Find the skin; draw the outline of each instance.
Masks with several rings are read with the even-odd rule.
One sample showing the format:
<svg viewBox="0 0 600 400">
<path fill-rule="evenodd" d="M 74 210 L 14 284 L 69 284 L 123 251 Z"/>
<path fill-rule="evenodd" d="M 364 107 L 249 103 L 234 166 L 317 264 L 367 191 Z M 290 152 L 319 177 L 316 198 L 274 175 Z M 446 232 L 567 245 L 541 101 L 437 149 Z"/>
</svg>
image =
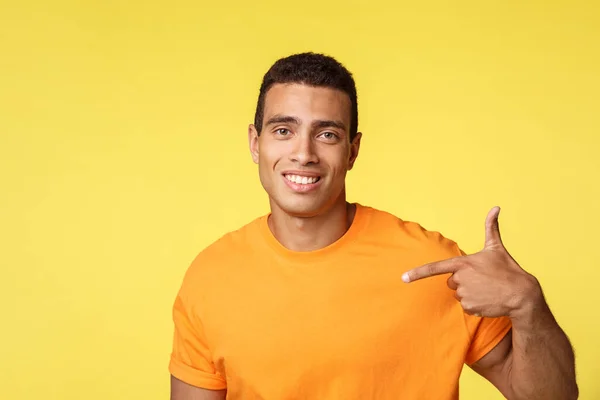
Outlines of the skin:
<svg viewBox="0 0 600 400">
<path fill-rule="evenodd" d="M 508 316 L 512 323 L 512 331 L 488 354 L 474 364 L 473 369 L 492 383 L 510 400 L 578 399 L 573 350 L 567 337 L 554 318 L 544 298 L 541 287 L 536 278 L 524 270 L 509 253 L 502 242 L 498 221 L 500 207 L 494 207 L 488 214 L 485 225 L 485 244 L 483 250 L 477 253 L 421 266 L 406 273 L 402 277 L 405 282 L 409 283 L 437 275 L 449 274 L 448 287 L 455 292 L 455 296 L 462 306 L 466 313 L 484 317 Z"/>
<path fill-rule="evenodd" d="M 346 203 L 345 182 L 346 174 L 353 166 L 359 152 L 361 133 L 357 134 L 351 143 L 349 130 L 351 105 L 349 98 L 345 93 L 333 89 L 295 84 L 276 84 L 269 90 L 266 97 L 263 127 L 260 136 L 254 126 L 250 125 L 248 132 L 249 145 L 253 161 L 258 164 L 260 180 L 269 197 L 271 212 L 268 224 L 276 238 L 287 248 L 297 251 L 310 251 L 325 247 L 340 238 L 351 224 L 355 210 Z M 304 193 L 298 193 L 288 187 L 284 173 L 293 170 L 295 175 L 315 175 L 319 177 L 319 189 Z"/>
<path fill-rule="evenodd" d="M 351 143 L 349 130 L 351 110 L 350 98 L 341 91 L 295 84 L 277 84 L 270 88 L 266 96 L 262 131 L 259 133 L 254 125 L 250 125 L 248 131 L 249 146 L 253 161 L 258 164 L 261 183 L 269 197 L 271 215 L 268 221 L 271 231 L 284 246 L 294 251 L 309 251 L 325 247 L 339 239 L 351 225 L 356 210 L 346 202 L 345 187 L 346 174 L 353 166 L 359 152 L 361 133 L 357 134 Z M 217 391 L 198 388 L 171 377 L 171 400 L 222 400 L 226 398 L 226 391 Z M 297 193 L 285 183 L 283 173 L 292 170 L 298 175 L 306 174 L 319 175 L 319 189 L 306 193 Z"/>
<path fill-rule="evenodd" d="M 172 376 L 171 377 L 171 389 L 170 400 L 226 400 L 226 390 L 211 390 L 192 386 Z"/>
<path fill-rule="evenodd" d="M 346 202 L 345 181 L 347 172 L 352 169 L 358 155 L 361 137 L 359 132 L 351 142 L 349 133 L 351 104 L 348 95 L 333 89 L 295 84 L 276 84 L 267 92 L 262 132 L 257 132 L 255 125 L 250 125 L 248 131 L 249 146 L 253 161 L 258 164 L 260 180 L 269 197 L 271 213 L 268 223 L 275 237 L 288 249 L 296 251 L 310 251 L 325 247 L 338 240 L 350 226 L 356 210 Z M 569 341 L 552 316 L 536 279 L 522 269 L 508 253 L 502 243 L 498 227 L 498 208 L 493 208 L 486 221 L 486 240 L 484 249 L 479 253 L 418 267 L 401 277 L 407 284 L 439 274 L 450 274 L 448 285 L 467 313 L 490 317 L 506 315 L 511 318 L 513 329 L 496 347 L 474 365 L 473 369 L 492 383 L 509 399 L 576 399 L 578 394 L 575 379 L 573 354 Z M 171 400 L 220 400 L 226 398 L 226 391 L 214 391 L 194 387 L 171 377 Z M 294 175 L 319 176 L 319 183 L 313 190 L 306 192 L 296 190 L 286 182 L 285 174 L 292 171 Z"/>
</svg>

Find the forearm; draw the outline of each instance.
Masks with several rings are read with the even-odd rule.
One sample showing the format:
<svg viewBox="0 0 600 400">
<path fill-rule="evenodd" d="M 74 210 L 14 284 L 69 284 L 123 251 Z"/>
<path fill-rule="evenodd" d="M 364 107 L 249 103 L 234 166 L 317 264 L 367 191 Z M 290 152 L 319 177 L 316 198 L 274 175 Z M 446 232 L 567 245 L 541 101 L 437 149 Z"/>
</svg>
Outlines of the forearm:
<svg viewBox="0 0 600 400">
<path fill-rule="evenodd" d="M 511 359 L 510 366 L 510 383 L 515 400 L 555 399 L 566 400 L 577 399 L 578 391 L 575 375 L 575 367 L 573 350 L 568 338 L 556 321 L 543 297 L 540 289 L 540 295 L 538 300 L 524 307 L 512 320 L 513 326 Z"/>
</svg>

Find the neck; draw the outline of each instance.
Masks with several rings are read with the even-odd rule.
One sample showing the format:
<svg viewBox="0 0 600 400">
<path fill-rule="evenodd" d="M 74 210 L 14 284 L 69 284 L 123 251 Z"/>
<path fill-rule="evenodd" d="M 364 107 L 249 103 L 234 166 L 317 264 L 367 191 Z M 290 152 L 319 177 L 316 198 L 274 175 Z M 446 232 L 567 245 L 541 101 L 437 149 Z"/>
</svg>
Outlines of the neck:
<svg viewBox="0 0 600 400">
<path fill-rule="evenodd" d="M 278 207 L 271 206 L 271 214 L 268 220 L 268 224 L 271 231 L 277 240 L 285 247 L 293 251 L 300 251 L 304 252 L 317 250 L 328 246 L 336 241 L 344 235 L 352 223 L 356 210 L 356 206 L 347 203 L 343 194 L 337 202 L 324 213 L 311 217 L 297 217 L 287 214 Z"/>
</svg>

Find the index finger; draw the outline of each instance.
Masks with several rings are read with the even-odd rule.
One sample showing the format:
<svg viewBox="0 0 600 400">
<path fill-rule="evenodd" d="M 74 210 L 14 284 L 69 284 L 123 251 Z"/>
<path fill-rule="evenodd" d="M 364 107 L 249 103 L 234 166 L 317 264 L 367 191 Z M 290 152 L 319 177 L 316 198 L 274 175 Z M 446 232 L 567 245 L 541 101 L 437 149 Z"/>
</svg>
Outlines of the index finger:
<svg viewBox="0 0 600 400">
<path fill-rule="evenodd" d="M 402 276 L 402 280 L 406 283 L 438 275 L 457 272 L 460 267 L 462 257 L 457 257 L 446 260 L 427 264 L 426 264 L 406 272 Z"/>
</svg>

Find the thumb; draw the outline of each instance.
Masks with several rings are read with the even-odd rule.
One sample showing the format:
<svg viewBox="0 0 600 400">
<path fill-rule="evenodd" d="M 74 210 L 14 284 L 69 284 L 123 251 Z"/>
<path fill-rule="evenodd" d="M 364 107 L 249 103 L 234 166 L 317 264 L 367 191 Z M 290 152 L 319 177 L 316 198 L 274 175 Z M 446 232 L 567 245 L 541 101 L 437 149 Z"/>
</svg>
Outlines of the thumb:
<svg viewBox="0 0 600 400">
<path fill-rule="evenodd" d="M 499 246 L 503 246 L 502 240 L 500 235 L 498 219 L 500 211 L 500 207 L 496 206 L 490 210 L 487 216 L 485 226 L 486 231 L 485 240 L 485 248 L 487 248 Z"/>
</svg>

